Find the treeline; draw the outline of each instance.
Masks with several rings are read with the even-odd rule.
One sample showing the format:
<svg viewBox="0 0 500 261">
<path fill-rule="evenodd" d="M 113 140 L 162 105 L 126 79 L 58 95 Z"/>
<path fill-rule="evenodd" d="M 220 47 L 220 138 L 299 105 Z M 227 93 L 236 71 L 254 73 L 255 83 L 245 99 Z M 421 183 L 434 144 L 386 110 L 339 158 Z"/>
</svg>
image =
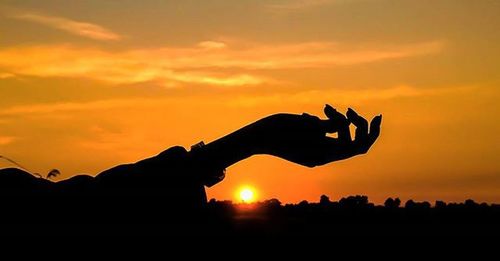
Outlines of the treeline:
<svg viewBox="0 0 500 261">
<path fill-rule="evenodd" d="M 259 202 L 247 204 L 245 203 L 237 203 L 227 200 L 219 201 L 212 198 L 208 203 L 208 205 L 213 207 L 218 206 L 222 206 L 253 205 L 260 208 L 277 207 L 289 208 L 300 207 L 308 207 L 306 206 L 314 207 L 318 206 L 325 207 L 356 208 L 378 208 L 382 207 L 387 209 L 402 208 L 410 209 L 415 208 L 426 209 L 433 208 L 437 209 L 446 208 L 475 208 L 473 209 L 482 208 L 500 208 L 500 204 L 477 203 L 472 199 L 468 199 L 463 202 L 452 202 L 448 203 L 440 200 L 435 201 L 433 205 L 427 201 L 418 202 L 411 199 L 402 204 L 402 201 L 398 198 L 394 198 L 390 197 L 386 199 L 383 205 L 376 205 L 370 202 L 367 196 L 360 195 L 344 197 L 337 201 L 331 201 L 329 197 L 325 195 L 321 195 L 319 201 L 320 202 L 309 202 L 305 199 L 297 204 L 282 204 L 282 202 L 274 198 Z"/>
<path fill-rule="evenodd" d="M 257 218 L 263 218 L 269 222 L 288 223 L 297 222 L 301 224 L 319 224 L 324 225 L 341 223 L 370 224 L 374 223 L 381 224 L 478 224 L 500 224 L 500 204 L 478 203 L 470 199 L 460 203 L 447 203 L 443 201 L 437 201 L 433 204 L 425 201 L 419 202 L 408 200 L 403 204 L 399 198 L 388 198 L 383 205 L 376 205 L 368 200 L 368 196 L 353 196 L 345 197 L 337 201 L 332 201 L 325 195 L 321 195 L 319 202 L 314 203 L 303 201 L 297 204 L 282 204 L 277 198 L 251 204 L 234 204 L 230 201 L 224 201 L 210 200 L 207 206 L 208 212 L 214 215 L 243 220 Z"/>
</svg>

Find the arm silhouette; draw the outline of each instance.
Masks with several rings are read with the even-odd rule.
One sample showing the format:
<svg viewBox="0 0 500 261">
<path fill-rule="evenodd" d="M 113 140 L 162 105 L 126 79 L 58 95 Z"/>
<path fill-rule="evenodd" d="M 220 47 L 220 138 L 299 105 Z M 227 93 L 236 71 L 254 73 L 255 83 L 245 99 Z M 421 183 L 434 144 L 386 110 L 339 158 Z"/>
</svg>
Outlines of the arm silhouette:
<svg viewBox="0 0 500 261">
<path fill-rule="evenodd" d="M 345 116 L 327 104 L 324 109 L 327 119 L 322 119 L 305 113 L 301 115 L 295 114 L 275 114 L 261 119 L 204 146 L 202 150 L 194 156 L 195 160 L 216 168 L 223 169 L 253 155 L 262 154 L 272 155 L 304 166 L 311 167 L 322 165 L 339 160 L 346 159 L 356 155 L 366 153 L 379 135 L 382 116 L 379 115 L 373 118 L 370 124 L 353 110 L 349 108 Z M 350 137 L 349 126 L 352 122 L 356 128 L 354 140 Z M 328 133 L 338 133 L 337 138 L 327 136 Z"/>
<path fill-rule="evenodd" d="M 352 157 L 356 155 L 366 153 L 380 134 L 381 115 L 374 117 L 370 123 L 350 108 L 345 116 L 327 104 L 324 109 L 327 119 L 322 119 L 305 113 L 300 115 L 280 113 L 263 118 L 221 138 L 202 146 L 195 146 L 188 152 L 183 148 L 178 146 L 170 148 L 156 156 L 142 160 L 133 164 L 120 165 L 100 173 L 96 178 L 99 184 L 104 187 L 133 187 L 143 183 L 150 187 L 170 183 L 176 184 L 182 182 L 211 186 L 218 183 L 224 178 L 226 168 L 253 155 L 264 154 L 275 156 L 308 167 L 313 167 Z M 353 123 L 356 127 L 354 140 L 351 138 L 349 127 Z M 173 173 L 185 172 L 187 175 L 163 175 L 168 172 Z M 337 138 L 327 136 L 328 133 L 338 133 Z"/>
</svg>

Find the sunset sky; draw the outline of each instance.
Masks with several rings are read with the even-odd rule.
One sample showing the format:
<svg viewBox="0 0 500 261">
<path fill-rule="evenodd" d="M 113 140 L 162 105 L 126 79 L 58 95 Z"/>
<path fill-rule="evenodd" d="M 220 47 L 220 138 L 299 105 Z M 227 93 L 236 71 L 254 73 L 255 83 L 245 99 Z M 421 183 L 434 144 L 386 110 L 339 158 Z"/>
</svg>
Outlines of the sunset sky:
<svg viewBox="0 0 500 261">
<path fill-rule="evenodd" d="M 278 198 L 283 202 L 318 201 L 321 193 L 337 199 L 343 196 L 362 194 L 379 203 L 391 195 L 403 199 L 461 201 L 468 198 L 489 202 L 500 202 L 500 7 L 500 1 L 490 0 L 291 0 L 269 1 L 258 0 L 110 1 L 3 0 L 0 4 L 0 155 L 16 160 L 31 171 L 45 173 L 56 167 L 62 172 L 60 179 L 83 173 L 94 175 L 117 164 L 133 162 L 156 154 L 173 145 L 188 147 L 200 141 L 209 142 L 269 114 L 281 112 L 321 114 L 325 102 L 344 112 L 350 107 L 370 118 L 381 113 L 384 117 L 381 135 L 368 154 L 310 169 L 271 156 L 256 156 L 230 167 L 223 182 L 207 190 L 209 198 L 234 199 L 241 187 L 255 187 L 257 199 Z M 0 160 L 0 167 L 13 166 Z"/>
</svg>

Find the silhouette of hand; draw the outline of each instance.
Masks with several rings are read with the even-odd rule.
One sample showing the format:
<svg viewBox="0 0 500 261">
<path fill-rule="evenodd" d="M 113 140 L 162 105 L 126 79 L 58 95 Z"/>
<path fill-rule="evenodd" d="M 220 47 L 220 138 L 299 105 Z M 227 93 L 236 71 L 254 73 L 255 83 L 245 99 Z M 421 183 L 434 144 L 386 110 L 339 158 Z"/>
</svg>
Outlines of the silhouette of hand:
<svg viewBox="0 0 500 261">
<path fill-rule="evenodd" d="M 373 144 L 379 135 L 382 116 L 380 115 L 373 118 L 370 124 L 370 129 L 368 126 L 368 121 L 349 108 L 345 116 L 337 111 L 329 105 L 325 105 L 324 111 L 328 119 L 323 120 L 311 115 L 305 113 L 301 115 L 291 114 L 275 114 L 260 120 L 246 127 L 249 132 L 253 134 L 251 139 L 254 145 L 258 147 L 258 153 L 270 154 L 304 166 L 312 167 L 328 163 L 339 160 L 346 159 L 356 155 L 366 153 Z M 351 138 L 349 128 L 351 122 L 356 128 L 354 141 Z M 328 133 L 339 133 L 337 138 L 330 137 L 326 135 Z"/>
</svg>

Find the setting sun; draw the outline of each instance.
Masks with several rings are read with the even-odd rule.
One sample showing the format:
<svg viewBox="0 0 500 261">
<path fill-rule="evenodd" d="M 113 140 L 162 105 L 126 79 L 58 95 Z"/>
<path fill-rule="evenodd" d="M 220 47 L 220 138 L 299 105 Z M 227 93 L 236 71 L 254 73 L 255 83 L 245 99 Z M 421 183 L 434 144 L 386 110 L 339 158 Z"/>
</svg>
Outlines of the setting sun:
<svg viewBox="0 0 500 261">
<path fill-rule="evenodd" d="M 245 203 L 249 203 L 255 201 L 256 196 L 255 191 L 253 188 L 248 187 L 244 187 L 240 189 L 238 195 L 240 200 Z"/>
</svg>

